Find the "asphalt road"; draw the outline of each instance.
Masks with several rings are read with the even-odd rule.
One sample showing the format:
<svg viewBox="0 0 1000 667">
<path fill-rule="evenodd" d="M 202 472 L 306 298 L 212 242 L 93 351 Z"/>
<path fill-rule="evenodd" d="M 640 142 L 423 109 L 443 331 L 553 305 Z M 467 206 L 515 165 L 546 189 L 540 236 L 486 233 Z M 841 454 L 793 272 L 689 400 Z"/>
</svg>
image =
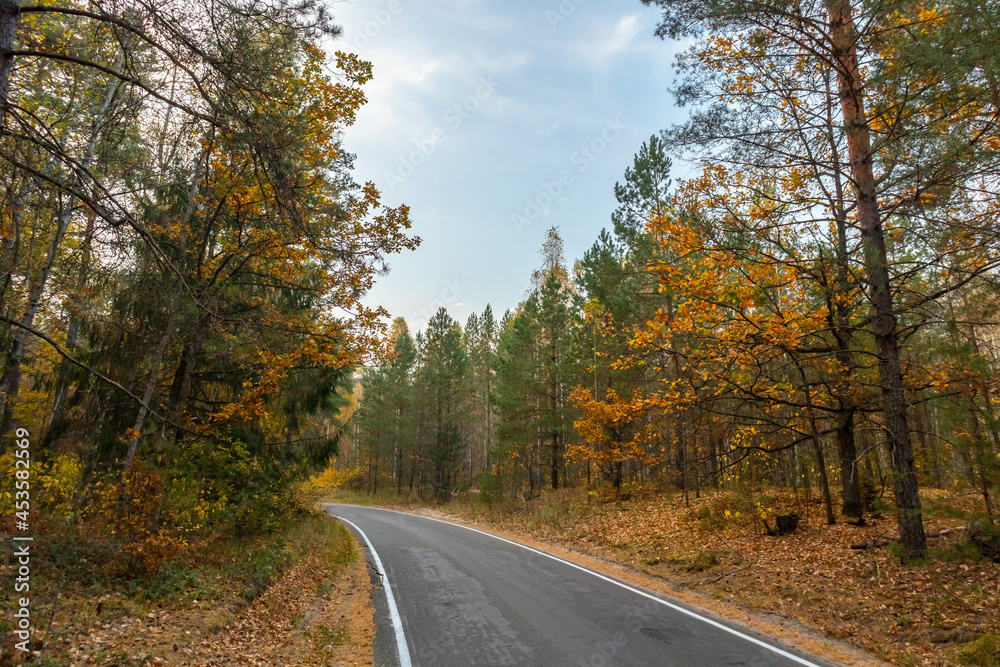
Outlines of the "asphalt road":
<svg viewBox="0 0 1000 667">
<path fill-rule="evenodd" d="M 829 665 L 745 631 L 734 629 L 698 610 L 532 549 L 469 528 L 424 517 L 372 508 L 331 504 L 327 511 L 343 520 L 375 550 L 366 554 L 375 579 L 384 574 L 383 589 L 376 599 L 376 664 L 430 667 L 459 667 L 512 665 L 594 667 L 643 666 L 687 667 Z"/>
</svg>

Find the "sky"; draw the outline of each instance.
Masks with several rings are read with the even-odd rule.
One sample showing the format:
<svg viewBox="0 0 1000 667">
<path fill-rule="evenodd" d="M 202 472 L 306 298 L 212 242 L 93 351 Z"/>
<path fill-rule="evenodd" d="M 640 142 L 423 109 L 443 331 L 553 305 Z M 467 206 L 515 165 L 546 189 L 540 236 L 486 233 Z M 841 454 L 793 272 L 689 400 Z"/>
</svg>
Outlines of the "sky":
<svg viewBox="0 0 1000 667">
<path fill-rule="evenodd" d="M 344 0 L 332 8 L 344 35 L 330 47 L 353 52 L 374 64 L 374 80 L 365 87 L 368 102 L 344 137 L 345 149 L 356 155 L 355 180 L 375 182 L 387 205 L 409 204 L 414 233 L 423 239 L 419 249 L 390 257 L 391 272 L 380 279 L 367 300 L 407 319 L 412 330 L 425 328 L 428 318 L 442 305 L 460 322 L 491 304 L 497 317 L 523 300 L 548 227 L 558 226 L 570 267 L 594 242 L 616 207 L 614 188 L 645 139 L 685 117 L 667 90 L 673 78 L 672 62 L 679 46 L 653 36 L 659 13 L 636 0 Z"/>
</svg>

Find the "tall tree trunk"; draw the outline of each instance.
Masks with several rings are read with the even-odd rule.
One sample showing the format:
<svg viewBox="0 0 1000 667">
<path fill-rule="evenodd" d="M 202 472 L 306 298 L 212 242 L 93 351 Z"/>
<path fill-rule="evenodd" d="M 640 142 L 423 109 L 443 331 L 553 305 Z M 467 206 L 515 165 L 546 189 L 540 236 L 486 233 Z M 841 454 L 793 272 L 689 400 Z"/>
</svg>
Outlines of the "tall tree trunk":
<svg viewBox="0 0 1000 667">
<path fill-rule="evenodd" d="M 687 476 L 688 469 L 686 440 L 684 426 L 678 423 L 678 445 L 680 472 L 680 483 L 684 493 L 685 507 L 690 507 L 689 486 Z"/>
<path fill-rule="evenodd" d="M 827 300 L 830 312 L 831 327 L 836 343 L 836 358 L 840 366 L 837 397 L 842 407 L 842 417 L 837 427 L 837 439 L 840 464 L 842 493 L 842 512 L 846 516 L 855 518 L 859 523 L 863 523 L 863 510 L 855 433 L 855 420 L 856 406 L 851 398 L 852 379 L 855 363 L 852 347 L 851 320 L 852 315 L 847 297 L 851 289 L 851 281 L 847 240 L 847 208 L 841 171 L 842 166 L 837 138 L 834 131 L 834 107 L 836 103 L 828 71 L 824 76 L 826 96 L 827 125 L 826 129 L 833 166 L 834 199 L 831 203 L 836 226 L 836 300 L 828 293 Z"/>
<path fill-rule="evenodd" d="M 560 446 L 558 433 L 550 433 L 551 449 L 551 453 L 550 470 L 552 486 L 553 491 L 559 489 L 559 458 Z"/>
<path fill-rule="evenodd" d="M 988 521 L 993 524 L 994 516 L 994 510 L 990 492 L 990 486 L 986 472 L 988 454 L 981 431 L 977 407 L 973 395 L 970 399 L 969 415 L 971 436 L 973 441 L 975 469 L 980 492 L 983 498 Z"/>
<path fill-rule="evenodd" d="M 693 451 L 694 471 L 695 499 L 700 499 L 700 475 L 699 454 L 697 446 L 697 439 L 693 443 L 694 453 Z"/>
<path fill-rule="evenodd" d="M 939 431 L 935 430 L 934 417 L 928 401 L 924 401 L 922 405 L 924 428 L 925 432 L 930 432 L 936 436 L 926 444 L 929 451 L 931 465 L 933 472 L 934 488 L 944 488 L 944 478 L 942 466 L 943 465 L 940 450 L 941 439 L 937 435 Z"/>
<path fill-rule="evenodd" d="M 193 329 L 187 331 L 188 338 L 182 352 L 170 391 L 169 398 L 173 418 L 177 425 L 174 438 L 178 443 L 184 435 L 184 414 L 194 382 L 195 370 L 200 351 L 200 338 L 209 316 L 205 314 L 196 319 Z M 197 202 L 204 161 L 208 159 L 208 153 L 204 152 L 195 163 L 188 195 L 188 200 L 180 228 L 179 241 L 179 269 L 182 273 L 178 280 L 184 280 L 188 274 L 188 235 L 187 230 L 191 223 L 197 210 Z M 171 309 L 172 316 L 178 310 L 181 287 L 180 284 L 174 293 Z M 205 252 L 205 246 L 210 242 L 206 239 L 199 252 Z"/>
<path fill-rule="evenodd" d="M 910 558 L 925 558 L 927 551 L 917 477 L 907 416 L 907 406 L 904 392 L 896 317 L 891 290 L 886 246 L 877 198 L 869 132 L 864 103 L 864 89 L 858 64 L 853 10 L 849 0 L 832 0 L 829 5 L 830 35 L 837 72 L 843 120 L 846 128 L 853 183 L 856 191 L 858 222 L 862 236 L 864 260 L 873 314 L 873 327 L 882 395 L 884 426 L 893 468 L 894 494 L 898 510 L 898 523 L 901 540 Z"/>
<path fill-rule="evenodd" d="M 201 336 L 209 315 L 203 315 L 196 320 L 193 331 L 187 332 L 188 341 L 182 351 L 178 365 L 171 388 L 169 398 L 174 420 L 178 425 L 175 435 L 175 441 L 180 441 L 183 435 L 184 414 L 195 383 L 195 370 L 200 353 L 201 345 Z"/>
<path fill-rule="evenodd" d="M 550 428 L 549 436 L 551 451 L 550 469 L 552 489 L 557 491 L 559 485 L 560 443 L 559 433 L 553 424 Z M 559 399 L 558 392 L 558 380 L 554 369 L 557 362 L 554 337 L 550 345 L 550 362 L 552 366 L 549 379 L 549 403 L 550 419 L 554 417 L 558 408 Z"/>
<path fill-rule="evenodd" d="M 793 448 L 788 450 L 784 458 L 784 468 L 789 482 L 792 487 L 793 494 L 798 495 L 799 479 L 796 468 L 795 452 L 795 448 Z"/>
<path fill-rule="evenodd" d="M 916 452 L 921 454 L 927 467 L 933 468 L 937 465 L 933 462 L 934 456 L 929 447 L 927 437 L 928 424 L 926 422 L 926 400 L 921 402 L 920 406 L 915 408 L 913 413 L 914 427 L 919 448 Z M 925 466 L 924 484 L 929 484 L 931 477 L 927 475 L 927 470 Z"/>
<path fill-rule="evenodd" d="M 396 490 L 397 496 L 401 495 L 403 480 L 403 453 L 401 448 L 397 447 L 396 454 L 396 460 L 395 465 L 396 469 L 395 473 L 396 477 Z"/>
<path fill-rule="evenodd" d="M 797 446 L 795 448 L 795 458 L 798 469 L 798 474 L 804 488 L 804 491 L 807 503 L 811 500 L 811 479 L 808 468 Z"/>
<path fill-rule="evenodd" d="M 402 421 L 403 411 L 402 405 L 397 404 L 394 411 L 394 441 L 393 464 L 393 473 L 396 489 L 397 496 L 401 495 L 402 483 L 402 450 L 403 452 L 400 436 L 400 425 Z"/>
<path fill-rule="evenodd" d="M 372 456 L 373 460 L 372 477 L 372 495 L 377 495 L 378 485 L 378 478 L 380 457 L 381 433 L 379 430 L 376 434 L 372 444 Z"/>
<path fill-rule="evenodd" d="M 150 366 L 150 373 L 143 394 L 143 403 L 140 408 L 133 426 L 133 432 L 129 440 L 128 448 L 123 467 L 125 472 L 129 471 L 134 462 L 138 444 L 148 413 L 147 405 L 151 402 L 157 384 L 164 355 L 173 331 L 175 318 L 175 309 L 172 309 L 168 319 L 168 323 L 160 339 Z"/>
<path fill-rule="evenodd" d="M 817 432 L 814 418 L 810 418 L 812 431 L 812 438 L 817 458 L 819 478 L 824 501 L 826 516 L 827 525 L 835 525 L 836 521 L 833 508 L 822 441 Z"/>
<path fill-rule="evenodd" d="M 2 243 L 2 250 L 0 250 L 0 288 L 0 312 L 5 301 L 6 294 L 12 280 L 13 273 L 17 263 L 20 250 L 21 232 L 21 206 L 26 187 L 22 186 L 15 188 L 12 183 L 7 191 L 6 201 L 10 202 L 11 220 L 13 231 L 13 237 L 4 237 L 0 243 Z"/>
<path fill-rule="evenodd" d="M 822 440 L 818 429 L 813 400 L 812 390 L 804 370 L 798 359 L 791 357 L 799 373 L 805 398 L 810 428 L 810 433 L 817 459 L 819 478 L 825 506 L 827 525 L 834 525 L 836 521 L 834 515 Z"/>
<path fill-rule="evenodd" d="M 81 262 L 69 317 L 66 341 L 64 347 L 68 353 L 73 354 L 76 348 L 85 305 L 81 296 L 88 281 L 91 252 L 91 247 L 95 228 L 96 214 L 91 211 L 88 217 L 81 250 Z M 61 430 L 65 415 L 66 402 L 69 391 L 69 375 L 74 365 L 64 358 L 59 365 L 52 411 L 45 437 L 42 443 L 43 448 L 49 448 L 57 434 Z"/>
<path fill-rule="evenodd" d="M 72 210 L 75 200 L 71 198 L 62 208 L 58 217 L 56 231 L 42 265 L 30 285 L 27 307 L 21 319 L 21 327 L 15 333 L 8 355 L 6 368 L 0 380 L 0 433 L 6 432 L 10 422 L 10 412 L 19 392 L 21 371 L 27 328 L 31 328 L 37 313 L 53 266 L 71 217 Z"/>
<path fill-rule="evenodd" d="M 720 485 L 720 471 L 719 458 L 721 447 L 718 436 L 713 428 L 710 432 L 710 443 L 711 459 L 710 457 L 712 486 L 717 490 Z"/>
<path fill-rule="evenodd" d="M 861 495 L 860 475 L 855 437 L 855 411 L 851 409 L 844 413 L 842 419 L 836 429 L 836 435 L 840 460 L 842 495 L 842 512 L 845 516 L 853 518 L 859 522 L 863 522 L 863 505 Z"/>
<path fill-rule="evenodd" d="M 980 388 L 983 394 L 985 409 L 984 413 L 986 418 L 987 426 L 998 455 L 1000 455 L 1000 428 L 998 428 L 997 418 L 993 403 L 991 391 L 988 383 L 984 382 Z M 976 331 L 975 325 L 971 325 L 970 330 L 970 339 L 972 343 L 974 354 L 978 357 L 983 357 Z"/>
<path fill-rule="evenodd" d="M 486 376 L 485 393 L 486 425 L 485 454 L 484 458 L 486 470 L 491 471 L 492 422 L 491 385 L 491 351 L 490 349 L 491 341 L 487 339 L 486 344 Z"/>
<path fill-rule="evenodd" d="M 31 284 L 27 307 L 21 321 L 22 327 L 31 327 L 41 303 L 51 272 L 77 202 L 76 196 L 70 195 L 60 211 L 54 236 L 43 264 Z M 19 391 L 21 364 L 24 353 L 24 345 L 27 329 L 21 327 L 15 335 L 7 361 L 7 366 L 0 382 L 0 433 L 4 432 L 9 421 L 10 411 Z M 117 80 L 108 88 L 91 126 L 91 132 L 81 164 L 84 172 L 93 164 L 98 137 L 117 89 Z M 0 53 L 4 50 L 4 32 L 6 28 L 4 7 L 12 8 L 16 12 L 20 5 L 18 1 L 0 0 Z M 9 70 L 5 78 L 2 69 L 13 62 L 11 58 L 5 58 L 0 65 L 0 105 L 5 103 Z M 15 33 L 17 15 L 12 17 Z M 119 55 L 118 68 L 122 61 Z"/>
<path fill-rule="evenodd" d="M 140 408 L 133 430 L 133 435 L 130 439 L 124 466 L 126 472 L 131 468 L 148 412 L 147 405 L 149 405 L 158 380 L 166 349 L 173 334 L 180 303 L 181 285 L 177 285 L 172 295 L 169 307 L 168 322 L 158 345 L 151 366 L 151 370 L 144 393 L 143 404 Z M 188 195 L 188 202 L 180 225 L 179 234 L 178 253 L 181 267 L 186 266 L 187 252 L 187 229 L 196 211 L 199 188 L 202 171 L 202 160 L 200 157 L 195 164 Z M 177 279 L 182 282 L 185 276 L 181 275 Z"/>
<path fill-rule="evenodd" d="M 8 105 L 9 85 L 14 62 L 14 56 L 9 54 L 15 50 L 15 42 L 18 30 L 21 4 L 20 0 L 0 0 L 0 138 L 4 137 L 6 124 L 6 110 Z"/>
</svg>

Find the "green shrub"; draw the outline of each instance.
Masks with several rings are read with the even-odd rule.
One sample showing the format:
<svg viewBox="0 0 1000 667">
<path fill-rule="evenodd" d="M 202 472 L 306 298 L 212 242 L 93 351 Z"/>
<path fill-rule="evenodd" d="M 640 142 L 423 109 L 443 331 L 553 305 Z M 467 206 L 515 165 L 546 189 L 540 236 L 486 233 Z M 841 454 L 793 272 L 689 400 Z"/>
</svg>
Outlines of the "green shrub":
<svg viewBox="0 0 1000 667">
<path fill-rule="evenodd" d="M 970 521 L 968 529 L 969 541 L 984 558 L 1000 563 L 1000 528 L 984 517 L 980 517 Z"/>
<path fill-rule="evenodd" d="M 480 499 L 491 507 L 499 501 L 501 501 L 504 494 L 504 486 L 503 481 L 500 476 L 491 472 L 487 472 L 482 475 L 480 482 Z"/>
<path fill-rule="evenodd" d="M 958 653 L 959 657 L 964 664 L 979 667 L 1000 667 L 1000 634 L 990 633 L 982 636 L 978 639 L 963 646 Z"/>
<path fill-rule="evenodd" d="M 981 560 L 982 556 L 977 548 L 970 543 L 963 542 L 930 549 L 930 554 L 932 559 L 947 562 L 956 562 L 968 560 L 974 562 Z"/>
</svg>

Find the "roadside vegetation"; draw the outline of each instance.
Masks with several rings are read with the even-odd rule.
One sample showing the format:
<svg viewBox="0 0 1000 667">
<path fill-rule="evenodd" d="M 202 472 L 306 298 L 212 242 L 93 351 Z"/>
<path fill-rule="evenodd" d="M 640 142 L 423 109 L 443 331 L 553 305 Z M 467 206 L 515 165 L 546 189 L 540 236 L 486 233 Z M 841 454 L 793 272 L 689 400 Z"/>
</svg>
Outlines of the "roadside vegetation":
<svg viewBox="0 0 1000 667">
<path fill-rule="evenodd" d="M 197 664 L 201 644 L 253 612 L 253 604 L 286 589 L 322 599 L 312 579 L 336 581 L 356 559 L 348 534 L 314 512 L 299 485 L 336 454 L 341 429 L 350 412 L 353 375 L 381 344 L 384 310 L 362 303 L 389 255 L 416 247 L 405 206 L 386 207 L 374 185 L 356 183 L 340 139 L 364 102 L 372 66 L 349 53 L 326 54 L 322 46 L 341 33 L 321 2 L 59 2 L 29 7 L 15 0 L 0 10 L 0 538 L 4 587 L 0 594 L 0 661 L 45 664 Z M 31 540 L 30 590 L 14 591 L 14 540 Z M 31 600 L 28 652 L 16 649 L 12 624 L 21 598 Z M 340 646 L 339 613 L 319 627 L 309 612 L 310 642 Z M 284 611 L 272 609 L 275 633 L 282 629 Z"/>
<path fill-rule="evenodd" d="M 140 667 L 151 665 L 266 665 L 294 659 L 297 664 L 327 664 L 335 656 L 349 656 L 353 664 L 370 664 L 373 621 L 367 574 L 353 537 L 340 524 L 322 513 L 300 509 L 284 515 L 281 528 L 244 537 L 221 534 L 199 538 L 166 553 L 141 549 L 117 539 L 50 529 L 36 540 L 31 581 L 35 628 L 29 656 L 13 650 L 9 625 L 2 628 L 4 651 L 0 664 L 30 664 L 53 667 L 92 665 Z M 16 564 L 9 549 L 3 552 L 3 572 L 12 573 Z"/>
</svg>

